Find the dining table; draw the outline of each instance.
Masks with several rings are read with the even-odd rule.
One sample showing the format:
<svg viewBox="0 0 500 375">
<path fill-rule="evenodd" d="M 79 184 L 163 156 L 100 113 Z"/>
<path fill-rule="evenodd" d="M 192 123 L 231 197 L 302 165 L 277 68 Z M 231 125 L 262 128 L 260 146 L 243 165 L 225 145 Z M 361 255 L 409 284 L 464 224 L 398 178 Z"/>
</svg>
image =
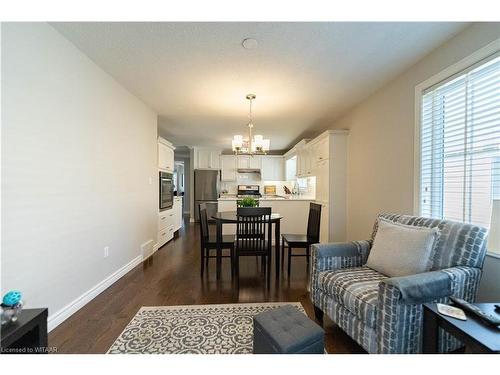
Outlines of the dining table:
<svg viewBox="0 0 500 375">
<path fill-rule="evenodd" d="M 211 218 L 216 224 L 216 236 L 217 240 L 216 257 L 216 278 L 220 280 L 222 264 L 222 245 L 220 240 L 222 237 L 222 228 L 224 224 L 237 224 L 237 211 L 227 211 L 225 212 L 218 212 L 212 215 Z M 270 218 L 271 224 L 274 228 L 274 249 L 275 271 L 276 279 L 279 279 L 280 267 L 280 246 L 281 240 L 280 227 L 280 223 L 283 216 L 278 213 L 272 213 Z"/>
</svg>

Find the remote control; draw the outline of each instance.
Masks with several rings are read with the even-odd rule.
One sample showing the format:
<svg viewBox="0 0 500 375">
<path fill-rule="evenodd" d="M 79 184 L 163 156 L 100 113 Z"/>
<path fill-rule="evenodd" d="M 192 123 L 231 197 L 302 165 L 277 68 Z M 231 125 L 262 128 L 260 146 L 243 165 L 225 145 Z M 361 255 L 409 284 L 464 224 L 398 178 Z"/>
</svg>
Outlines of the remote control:
<svg viewBox="0 0 500 375">
<path fill-rule="evenodd" d="M 500 325 L 500 317 L 494 316 L 486 313 L 476 306 L 462 299 L 453 296 L 449 298 L 452 302 L 465 310 L 470 312 L 474 314 L 480 318 L 488 323 L 496 326 Z"/>
</svg>

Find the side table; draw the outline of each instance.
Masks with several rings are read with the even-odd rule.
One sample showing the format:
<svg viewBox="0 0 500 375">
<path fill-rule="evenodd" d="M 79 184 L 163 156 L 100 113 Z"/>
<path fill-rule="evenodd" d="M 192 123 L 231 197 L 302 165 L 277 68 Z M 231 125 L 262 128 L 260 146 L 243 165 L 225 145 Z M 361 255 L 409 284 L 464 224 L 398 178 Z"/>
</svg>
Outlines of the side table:
<svg viewBox="0 0 500 375">
<path fill-rule="evenodd" d="M 485 323 L 473 314 L 466 311 L 467 320 L 464 321 L 440 314 L 435 303 L 428 303 L 423 305 L 424 323 L 423 353 L 438 353 L 438 329 L 441 328 L 455 337 L 465 345 L 466 349 L 466 353 L 500 353 L 500 328 Z M 480 303 L 475 305 L 484 311 L 490 314 L 499 314 L 495 309 L 494 303 Z"/>
<path fill-rule="evenodd" d="M 21 311 L 16 322 L 11 322 L 1 326 L 0 337 L 1 335 L 0 353 L 5 354 L 44 354 L 48 352 L 47 324 L 48 308 L 42 308 L 40 309 L 25 309 Z"/>
</svg>

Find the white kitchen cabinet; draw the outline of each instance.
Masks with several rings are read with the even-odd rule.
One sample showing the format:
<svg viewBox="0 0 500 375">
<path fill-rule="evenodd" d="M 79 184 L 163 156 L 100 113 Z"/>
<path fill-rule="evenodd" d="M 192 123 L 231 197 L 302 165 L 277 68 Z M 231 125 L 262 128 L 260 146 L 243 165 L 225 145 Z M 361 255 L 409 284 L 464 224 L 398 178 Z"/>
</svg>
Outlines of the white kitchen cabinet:
<svg viewBox="0 0 500 375">
<path fill-rule="evenodd" d="M 232 155 L 221 155 L 220 159 L 221 173 L 221 180 L 224 181 L 236 181 L 237 177 L 237 160 L 236 156 Z"/>
<path fill-rule="evenodd" d="M 174 208 L 166 210 L 159 212 L 158 227 L 158 248 L 165 244 L 173 238 L 175 221 L 174 214 Z"/>
<path fill-rule="evenodd" d="M 329 196 L 329 164 L 328 160 L 324 160 L 318 164 L 315 170 L 316 180 L 316 200 L 323 203 L 327 203 L 329 199 L 328 194 Z"/>
<path fill-rule="evenodd" d="M 314 153 L 315 158 L 314 162 L 317 163 L 321 162 L 321 161 L 329 159 L 329 137 L 324 137 L 318 141 L 314 148 L 315 150 L 315 155 Z"/>
<path fill-rule="evenodd" d="M 296 155 L 294 155 L 287 158 L 286 157 L 285 164 L 285 180 L 288 181 L 292 181 L 296 179 L 297 175 L 297 159 Z"/>
<path fill-rule="evenodd" d="M 250 156 L 242 155 L 237 157 L 237 162 L 238 168 L 245 169 L 261 169 L 261 157 L 259 156 Z"/>
<path fill-rule="evenodd" d="M 284 181 L 284 158 L 281 156 L 263 156 L 261 159 L 261 179 L 267 181 Z"/>
<path fill-rule="evenodd" d="M 320 243 L 326 243 L 330 242 L 329 237 L 329 208 L 328 204 L 321 203 L 319 202 L 315 202 L 321 204 L 322 207 L 320 221 Z"/>
<path fill-rule="evenodd" d="M 174 167 L 174 149 L 175 149 L 171 143 L 162 138 L 158 138 L 158 168 L 163 171 L 167 171 L 168 172 L 173 173 Z"/>
<path fill-rule="evenodd" d="M 220 158 L 221 150 L 217 149 L 199 148 L 194 148 L 194 155 L 195 159 L 194 168 L 197 169 L 220 169 Z"/>
<path fill-rule="evenodd" d="M 175 198 L 174 196 L 173 209 L 173 214 L 174 212 L 173 220 L 173 224 L 174 232 L 178 231 L 182 226 L 182 197 L 178 196 L 176 196 Z"/>
</svg>

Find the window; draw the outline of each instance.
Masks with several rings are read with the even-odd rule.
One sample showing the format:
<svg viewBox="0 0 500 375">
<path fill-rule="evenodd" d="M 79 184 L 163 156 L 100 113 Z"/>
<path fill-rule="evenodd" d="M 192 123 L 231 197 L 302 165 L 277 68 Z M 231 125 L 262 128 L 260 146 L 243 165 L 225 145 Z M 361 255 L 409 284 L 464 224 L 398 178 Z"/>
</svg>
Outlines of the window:
<svg viewBox="0 0 500 375">
<path fill-rule="evenodd" d="M 494 208 L 500 206 L 500 54 L 496 53 L 488 58 L 449 78 L 427 89 L 422 92 L 420 117 L 420 186 L 419 199 L 420 215 L 442 218 L 472 223 L 493 229 L 491 225 L 500 226 L 500 218 L 495 217 L 499 210 Z M 493 244 L 489 241 L 489 251 L 500 252 L 500 244 Z"/>
</svg>

